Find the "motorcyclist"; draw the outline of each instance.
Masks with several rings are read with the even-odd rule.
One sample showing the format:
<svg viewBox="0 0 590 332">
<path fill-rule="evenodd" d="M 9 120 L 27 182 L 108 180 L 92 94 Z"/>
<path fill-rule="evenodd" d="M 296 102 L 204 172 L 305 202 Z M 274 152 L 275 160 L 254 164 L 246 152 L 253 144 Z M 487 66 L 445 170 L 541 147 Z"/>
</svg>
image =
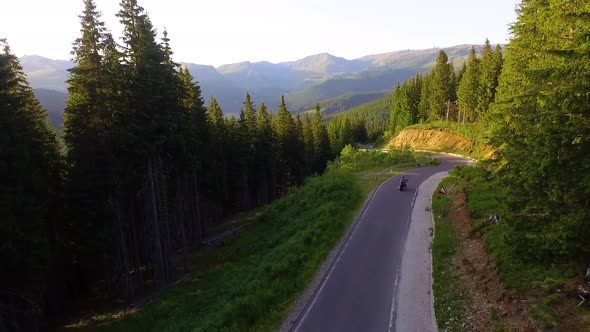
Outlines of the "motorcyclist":
<svg viewBox="0 0 590 332">
<path fill-rule="evenodd" d="M 401 179 L 400 180 L 400 188 L 405 188 L 407 185 L 407 180 L 408 182 L 407 178 L 404 178 L 406 177 L 402 175 Z"/>
</svg>

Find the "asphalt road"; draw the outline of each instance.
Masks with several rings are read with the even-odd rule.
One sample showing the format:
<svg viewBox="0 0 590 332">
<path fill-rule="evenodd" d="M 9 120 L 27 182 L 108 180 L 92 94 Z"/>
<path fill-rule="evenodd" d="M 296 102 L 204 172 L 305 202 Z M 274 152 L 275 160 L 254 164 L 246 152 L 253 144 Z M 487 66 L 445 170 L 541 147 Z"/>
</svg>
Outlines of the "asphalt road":
<svg viewBox="0 0 590 332">
<path fill-rule="evenodd" d="M 352 233 L 312 296 L 302 309 L 292 327 L 292 331 L 326 332 L 333 331 L 343 332 L 350 331 L 395 331 L 397 314 L 405 302 L 398 299 L 400 270 L 417 190 L 421 183 L 434 174 L 447 171 L 460 164 L 466 163 L 466 159 L 445 155 L 436 155 L 441 162 L 438 166 L 420 168 L 401 173 L 389 179 L 378 188 L 363 214 L 359 218 Z M 408 191 L 400 192 L 398 188 L 401 175 L 405 175 L 408 180 Z"/>
</svg>

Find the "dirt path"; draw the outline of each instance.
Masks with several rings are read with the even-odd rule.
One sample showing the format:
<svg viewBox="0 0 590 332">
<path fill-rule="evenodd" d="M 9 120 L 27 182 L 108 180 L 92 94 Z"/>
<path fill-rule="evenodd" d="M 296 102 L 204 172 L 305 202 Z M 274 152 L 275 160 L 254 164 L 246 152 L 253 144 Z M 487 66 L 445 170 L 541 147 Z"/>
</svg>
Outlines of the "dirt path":
<svg viewBox="0 0 590 332">
<path fill-rule="evenodd" d="M 513 294 L 504 289 L 496 273 L 496 265 L 490 258 L 485 249 L 484 243 L 480 236 L 471 232 L 472 224 L 466 205 L 466 196 L 462 186 L 458 184 L 450 194 L 453 203 L 449 212 L 449 218 L 454 223 L 459 241 L 461 245 L 453 261 L 453 269 L 464 285 L 470 303 L 466 311 L 465 329 L 471 331 L 489 331 L 500 330 L 533 331 L 537 330 L 528 317 L 523 299 L 519 299 Z"/>
</svg>

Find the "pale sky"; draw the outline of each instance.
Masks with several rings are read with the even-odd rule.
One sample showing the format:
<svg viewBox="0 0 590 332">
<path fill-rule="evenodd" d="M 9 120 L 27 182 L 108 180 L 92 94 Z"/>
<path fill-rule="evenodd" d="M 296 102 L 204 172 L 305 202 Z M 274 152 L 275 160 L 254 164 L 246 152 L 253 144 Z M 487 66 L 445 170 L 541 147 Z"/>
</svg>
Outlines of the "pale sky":
<svg viewBox="0 0 590 332">
<path fill-rule="evenodd" d="M 175 61 L 214 65 L 248 61 L 269 61 L 274 63 L 295 60 L 310 55 L 325 52 L 349 59 L 357 58 L 366 55 L 401 50 L 451 46 L 461 44 L 482 44 L 487 37 L 493 44 L 507 42 L 509 38 L 509 25 L 516 20 L 515 9 L 520 0 L 268 0 L 139 0 L 139 4 L 146 9 L 156 29 L 161 33 L 165 26 L 168 30 Z M 83 9 L 83 0 L 5 0 L 0 11 L 0 38 L 7 38 L 12 49 L 18 56 L 35 54 L 54 59 L 69 59 L 72 42 L 79 36 L 79 16 Z M 121 29 L 115 14 L 118 10 L 120 0 L 96 0 L 96 5 L 108 27 L 115 37 L 119 37 Z"/>
</svg>

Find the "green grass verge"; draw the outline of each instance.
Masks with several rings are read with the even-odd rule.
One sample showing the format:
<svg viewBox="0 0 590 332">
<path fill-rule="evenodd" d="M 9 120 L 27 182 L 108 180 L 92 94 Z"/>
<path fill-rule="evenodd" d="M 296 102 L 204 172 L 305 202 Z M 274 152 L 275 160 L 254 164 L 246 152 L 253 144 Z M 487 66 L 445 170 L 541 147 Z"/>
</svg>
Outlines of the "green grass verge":
<svg viewBox="0 0 590 332">
<path fill-rule="evenodd" d="M 376 175 L 374 170 L 385 168 L 400 157 L 390 153 L 386 159 L 375 154 L 349 151 L 355 157 L 349 160 L 355 167 L 345 162 L 333 163 L 324 175 L 311 178 L 301 187 L 248 217 L 254 223 L 237 236 L 216 247 L 202 250 L 191 261 L 191 271 L 173 286 L 164 291 L 141 309 L 120 319 L 113 313 L 103 313 L 92 318 L 95 324 L 85 329 L 101 331 L 271 331 L 277 328 L 293 303 L 309 283 L 322 263 L 349 226 L 368 193 L 391 174 Z M 365 168 L 359 167 L 359 163 L 370 167 Z"/>
<path fill-rule="evenodd" d="M 375 171 L 377 172 L 393 165 L 420 161 L 418 162 L 437 163 L 432 157 L 416 153 L 411 149 L 407 147 L 393 149 L 388 152 L 384 152 L 376 150 L 360 151 L 350 145 L 346 145 L 343 149 L 340 157 L 329 165 L 329 168 L 337 168 L 346 169 L 354 171 Z"/>
<path fill-rule="evenodd" d="M 447 217 L 451 202 L 448 196 L 438 193 L 441 187 L 449 188 L 459 180 L 453 173 L 443 180 L 433 195 L 432 206 L 432 211 L 435 217 L 435 235 L 432 246 L 433 266 L 433 281 L 434 303 L 435 315 L 439 329 L 446 331 L 463 331 L 462 323 L 464 319 L 467 306 L 467 299 L 463 296 L 464 292 L 462 283 L 454 274 L 452 260 L 460 248 L 454 226 Z"/>
</svg>

